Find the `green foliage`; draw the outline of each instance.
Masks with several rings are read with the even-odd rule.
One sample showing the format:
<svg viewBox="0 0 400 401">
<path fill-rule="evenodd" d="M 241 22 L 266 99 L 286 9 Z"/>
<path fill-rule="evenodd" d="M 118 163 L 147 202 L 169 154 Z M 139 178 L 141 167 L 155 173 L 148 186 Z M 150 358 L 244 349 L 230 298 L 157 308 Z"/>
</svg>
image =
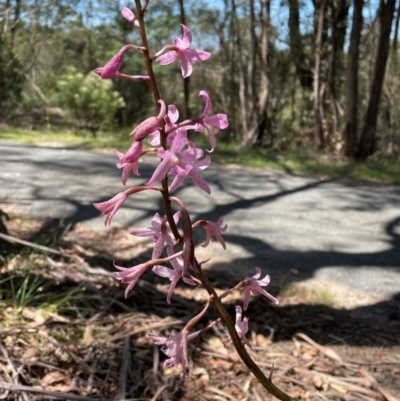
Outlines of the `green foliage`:
<svg viewBox="0 0 400 401">
<path fill-rule="evenodd" d="M 113 128 L 115 123 L 115 117 L 117 110 L 125 106 L 125 102 L 119 93 L 113 90 L 113 85 L 111 81 L 107 80 L 102 80 L 94 73 L 90 73 L 86 75 L 79 72 L 73 67 L 69 67 L 57 82 L 55 101 L 58 106 L 64 108 L 70 118 L 77 120 L 80 126 L 95 131 L 100 128 Z"/>
</svg>

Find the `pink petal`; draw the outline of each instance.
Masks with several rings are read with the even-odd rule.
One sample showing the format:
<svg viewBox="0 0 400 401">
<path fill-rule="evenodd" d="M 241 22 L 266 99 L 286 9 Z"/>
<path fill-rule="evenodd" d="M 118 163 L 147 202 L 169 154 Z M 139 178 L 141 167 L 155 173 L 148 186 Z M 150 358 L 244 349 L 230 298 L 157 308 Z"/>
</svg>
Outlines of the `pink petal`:
<svg viewBox="0 0 400 401">
<path fill-rule="evenodd" d="M 204 61 L 210 58 L 211 57 L 211 53 L 198 49 L 188 49 L 184 51 L 185 55 L 190 61 L 191 63 L 195 63 L 200 61 Z"/>
<path fill-rule="evenodd" d="M 136 162 L 132 163 L 127 163 L 123 168 L 122 177 L 121 177 L 123 185 L 126 185 L 126 183 L 129 177 L 131 171 L 133 171 L 135 175 L 139 176 L 140 174 L 138 170 L 138 163 Z"/>
<path fill-rule="evenodd" d="M 154 138 L 148 141 L 148 143 L 152 146 L 159 146 L 160 144 L 160 132 L 157 130 L 148 135 L 148 137 Z"/>
<path fill-rule="evenodd" d="M 192 41 L 192 35 L 190 29 L 186 26 L 182 24 L 181 24 L 183 31 L 183 37 L 181 42 L 181 46 L 183 49 L 187 49 L 190 45 Z"/>
<path fill-rule="evenodd" d="M 121 15 L 130 22 L 132 22 L 136 20 L 136 16 L 134 14 L 128 7 L 124 7 L 121 11 Z"/>
<path fill-rule="evenodd" d="M 261 269 L 258 267 L 255 268 L 256 274 L 249 280 L 254 279 L 258 280 L 260 278 L 261 274 Z"/>
<path fill-rule="evenodd" d="M 244 296 L 244 301 L 243 310 L 246 311 L 248 307 L 250 300 L 250 289 L 249 287 L 245 287 Z"/>
<path fill-rule="evenodd" d="M 181 69 L 183 78 L 186 78 L 192 74 L 193 68 L 191 63 L 184 53 L 181 53 L 180 55 L 181 65 Z"/>
<path fill-rule="evenodd" d="M 172 270 L 160 265 L 157 265 L 152 268 L 152 270 L 153 272 L 158 275 L 165 278 L 173 277 L 174 275 Z"/>
<path fill-rule="evenodd" d="M 179 112 L 176 106 L 174 105 L 169 105 L 168 108 L 168 117 L 169 117 L 171 122 L 174 123 L 176 123 L 179 117 Z"/>
<path fill-rule="evenodd" d="M 178 53 L 175 51 L 170 51 L 156 58 L 156 60 L 159 64 L 163 65 L 167 65 L 172 63 L 178 57 Z"/>
<path fill-rule="evenodd" d="M 208 126 L 205 126 L 207 132 L 210 140 L 211 148 L 209 151 L 209 152 L 213 152 L 216 146 L 216 139 L 214 134 L 211 129 L 208 128 Z"/>
<path fill-rule="evenodd" d="M 204 121 L 207 125 L 210 125 L 216 128 L 223 129 L 227 128 L 229 126 L 229 122 L 227 116 L 224 114 L 218 114 L 208 117 L 205 118 Z"/>
<path fill-rule="evenodd" d="M 188 142 L 186 131 L 180 130 L 178 130 L 171 145 L 171 152 L 176 153 L 180 152 L 182 149 Z"/>
<path fill-rule="evenodd" d="M 138 141 L 134 141 L 129 149 L 125 155 L 120 161 L 120 162 L 125 163 L 131 163 L 137 161 L 141 155 L 142 151 L 142 143 Z M 117 163 L 117 167 L 120 168 L 118 165 Z"/>
<path fill-rule="evenodd" d="M 170 305 L 171 298 L 173 294 L 173 292 L 180 278 L 181 277 L 175 276 L 174 279 L 171 280 L 171 284 L 168 291 L 167 296 L 167 301 Z"/>
<path fill-rule="evenodd" d="M 199 92 L 199 96 L 201 96 L 202 97 L 204 102 L 205 102 L 205 108 L 202 114 L 201 113 L 201 118 L 205 118 L 209 115 L 212 108 L 212 103 L 210 97 L 206 91 L 204 90 L 203 90 Z"/>
<path fill-rule="evenodd" d="M 101 75 L 102 79 L 113 78 L 115 77 L 115 74 L 119 72 L 119 68 L 120 68 L 123 62 L 123 56 L 117 53 L 117 54 L 113 56 L 109 62 L 103 67 L 102 66 Z"/>
<path fill-rule="evenodd" d="M 150 236 L 154 234 L 154 230 L 151 228 L 139 228 L 135 229 L 132 229 L 130 232 L 130 234 L 141 237 L 145 237 Z"/>
<path fill-rule="evenodd" d="M 149 181 L 145 184 L 148 185 L 154 185 L 162 181 L 167 174 L 170 168 L 171 162 L 170 164 L 170 159 L 166 158 L 157 167 Z"/>
<path fill-rule="evenodd" d="M 265 279 L 259 280 L 259 285 L 262 286 L 267 286 L 270 282 L 270 277 L 271 276 L 267 275 L 263 278 Z"/>
<path fill-rule="evenodd" d="M 274 297 L 270 294 L 261 288 L 259 288 L 257 292 L 257 293 L 266 297 L 276 304 L 279 304 L 279 301 Z"/>
<path fill-rule="evenodd" d="M 208 194 L 210 195 L 211 194 L 211 190 L 209 186 L 205 180 L 199 175 L 195 172 L 193 170 L 190 174 L 190 178 L 192 179 L 196 186 L 197 186 L 202 190 Z"/>
<path fill-rule="evenodd" d="M 171 192 L 178 188 L 183 182 L 185 178 L 185 176 L 183 175 L 177 175 L 171 184 L 169 188 L 170 193 Z"/>
<path fill-rule="evenodd" d="M 196 286 L 196 284 L 191 278 L 183 276 L 182 278 L 185 283 L 189 285 Z"/>
<path fill-rule="evenodd" d="M 206 156 L 206 157 L 195 165 L 196 169 L 203 170 L 209 167 L 211 162 L 211 161 L 210 157 Z"/>
<path fill-rule="evenodd" d="M 152 260 L 159 258 L 164 248 L 164 239 L 162 235 L 160 235 L 154 246 L 152 254 Z"/>
</svg>

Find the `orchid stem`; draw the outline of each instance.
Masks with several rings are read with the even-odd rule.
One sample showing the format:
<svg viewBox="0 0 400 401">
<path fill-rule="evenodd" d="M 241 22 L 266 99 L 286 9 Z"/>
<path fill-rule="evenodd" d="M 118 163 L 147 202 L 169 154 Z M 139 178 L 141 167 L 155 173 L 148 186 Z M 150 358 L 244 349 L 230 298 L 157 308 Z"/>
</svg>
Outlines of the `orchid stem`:
<svg viewBox="0 0 400 401">
<path fill-rule="evenodd" d="M 295 401 L 294 399 L 275 386 L 264 374 L 247 352 L 237 333 L 234 325 L 230 317 L 217 294 L 215 290 L 202 270 L 200 263 L 194 257 L 193 264 L 193 268 L 205 289 L 212 298 L 212 301 L 216 309 L 229 333 L 235 348 L 244 363 L 259 381 L 266 390 L 279 399 L 283 401 Z M 152 59 L 150 55 L 147 39 L 144 21 L 143 22 L 144 10 L 142 8 L 140 0 L 135 0 L 137 18 L 140 25 L 140 31 L 146 68 L 149 77 L 149 81 L 156 105 L 158 106 L 158 102 L 161 97 L 157 82 L 152 66 Z M 174 221 L 168 186 L 168 176 L 162 180 L 162 194 L 164 210 L 172 232 L 179 246 L 183 247 L 183 239 Z M 160 131 L 161 146 L 165 149 L 167 148 L 167 134 L 163 125 Z M 208 308 L 207 304 L 204 311 Z"/>
</svg>

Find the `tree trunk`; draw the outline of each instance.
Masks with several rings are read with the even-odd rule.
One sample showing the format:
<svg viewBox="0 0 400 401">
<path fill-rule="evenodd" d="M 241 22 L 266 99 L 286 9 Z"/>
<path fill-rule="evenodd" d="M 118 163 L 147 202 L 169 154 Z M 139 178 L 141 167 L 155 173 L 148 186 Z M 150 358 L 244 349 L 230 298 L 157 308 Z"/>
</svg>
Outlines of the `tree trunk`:
<svg viewBox="0 0 400 401">
<path fill-rule="evenodd" d="M 358 90 L 358 80 L 359 58 L 359 49 L 363 20 L 362 9 L 363 11 L 364 0 L 354 0 L 354 5 L 353 18 L 347 64 L 346 85 L 346 114 L 345 127 L 343 132 L 344 148 L 344 155 L 348 157 L 354 157 L 356 152 L 357 142 L 357 138 Z"/>
<path fill-rule="evenodd" d="M 375 59 L 373 76 L 370 90 L 370 94 L 363 129 L 358 147 L 357 159 L 362 161 L 365 160 L 374 153 L 376 143 L 376 129 L 380 102 L 385 72 L 389 50 L 390 40 L 390 36 L 395 7 L 395 0 L 381 0 L 378 12 L 378 28 L 379 32 L 377 48 Z"/>
<path fill-rule="evenodd" d="M 325 146 L 325 141 L 322 124 L 322 107 L 321 84 L 321 64 L 322 42 L 324 15 L 326 0 L 321 0 L 319 6 L 319 10 L 316 9 L 317 21 L 317 30 L 315 40 L 315 58 L 313 86 L 313 94 L 314 98 L 313 105 L 315 121 L 315 135 L 318 142 L 318 146 L 319 150 L 323 150 Z"/>
<path fill-rule="evenodd" d="M 239 91 L 240 109 L 242 128 L 243 133 L 246 133 L 248 128 L 247 123 L 247 115 L 246 92 L 246 82 L 245 71 L 243 63 L 243 58 L 241 40 L 240 29 L 237 17 L 236 10 L 235 0 L 231 0 L 231 8 L 234 34 L 236 34 L 236 43 L 237 49 L 236 56 L 236 60 L 238 68 L 239 82 Z"/>
<path fill-rule="evenodd" d="M 250 41 L 249 46 L 249 52 L 247 70 L 247 83 L 248 81 L 247 90 L 247 94 L 249 99 L 253 100 L 255 95 L 255 68 L 256 46 L 256 35 L 255 30 L 256 28 L 255 19 L 254 0 L 249 0 L 250 10 L 249 33 L 248 31 Z"/>
<path fill-rule="evenodd" d="M 300 30 L 300 25 L 299 4 L 298 0 L 288 0 L 289 8 L 289 18 L 288 22 L 290 45 L 290 49 L 293 63 L 294 63 L 296 74 L 302 87 L 311 89 L 313 80 L 312 72 L 307 61 L 306 53 L 305 52 L 303 39 Z"/>
<path fill-rule="evenodd" d="M 339 117 L 343 115 L 343 111 L 340 106 L 337 94 L 337 70 L 340 71 L 343 64 L 343 49 L 345 34 L 347 26 L 347 20 L 350 3 L 345 0 L 333 0 L 331 3 L 331 34 L 330 38 L 331 50 L 329 58 L 328 85 L 331 108 L 332 109 L 333 123 L 332 131 L 330 135 L 330 145 L 333 145 L 337 140 L 338 133 L 340 129 L 340 121 Z"/>
<path fill-rule="evenodd" d="M 260 76 L 261 76 L 259 92 L 254 94 L 253 109 L 250 118 L 250 125 L 247 131 L 244 132 L 243 140 L 240 145 L 240 149 L 248 148 L 253 145 L 262 134 L 262 130 L 265 125 L 267 105 L 268 105 L 269 84 L 268 73 L 269 72 L 268 57 L 269 49 L 268 32 L 270 24 L 270 0 L 266 0 L 264 3 L 264 14 L 262 22 L 261 44 L 260 65 Z"/>
</svg>

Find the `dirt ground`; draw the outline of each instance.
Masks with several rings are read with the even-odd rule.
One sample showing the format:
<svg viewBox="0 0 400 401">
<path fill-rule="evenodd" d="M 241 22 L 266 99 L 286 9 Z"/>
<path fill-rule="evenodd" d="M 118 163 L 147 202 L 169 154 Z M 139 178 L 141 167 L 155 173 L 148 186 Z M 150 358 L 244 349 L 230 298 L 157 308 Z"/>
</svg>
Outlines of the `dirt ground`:
<svg viewBox="0 0 400 401">
<path fill-rule="evenodd" d="M 165 336 L 177 333 L 190 318 L 202 309 L 207 298 L 205 291 L 199 288 L 178 287 L 169 306 L 165 299 L 169 285 L 162 279 L 150 274 L 145 274 L 128 298 L 124 299 L 124 287 L 112 277 L 114 259 L 127 266 L 145 261 L 149 254 L 148 242 L 134 240 L 124 227 L 113 226 L 102 233 L 88 232 L 78 225 L 65 227 L 62 221 L 36 221 L 12 214 L 3 207 L 11 219 L 3 218 L 9 239 L 0 238 L 0 398 L 8 400 L 65 399 L 86 401 L 103 399 L 124 400 L 265 400 L 274 399 L 260 385 L 239 359 L 233 346 L 223 347 L 228 334 L 220 324 L 189 344 L 191 365 L 189 373 L 185 378 L 179 369 L 172 368 L 163 370 L 162 365 L 166 358 L 147 336 L 147 332 L 157 332 Z M 344 309 L 340 303 L 309 288 L 297 287 L 282 289 L 271 287 L 269 291 L 281 301 L 277 306 L 264 299 L 253 299 L 247 312 L 252 348 L 248 351 L 268 377 L 272 370 L 272 382 L 296 399 L 315 400 L 400 400 L 400 303 L 398 299 Z M 211 272 L 208 278 L 220 292 L 236 284 L 235 277 Z M 236 304 L 242 302 L 243 293 L 237 293 L 227 298 L 227 309 L 233 319 Z M 211 308 L 198 327 L 205 326 L 218 317 Z M 13 238 L 28 241 L 24 244 L 10 242 Z"/>
</svg>

